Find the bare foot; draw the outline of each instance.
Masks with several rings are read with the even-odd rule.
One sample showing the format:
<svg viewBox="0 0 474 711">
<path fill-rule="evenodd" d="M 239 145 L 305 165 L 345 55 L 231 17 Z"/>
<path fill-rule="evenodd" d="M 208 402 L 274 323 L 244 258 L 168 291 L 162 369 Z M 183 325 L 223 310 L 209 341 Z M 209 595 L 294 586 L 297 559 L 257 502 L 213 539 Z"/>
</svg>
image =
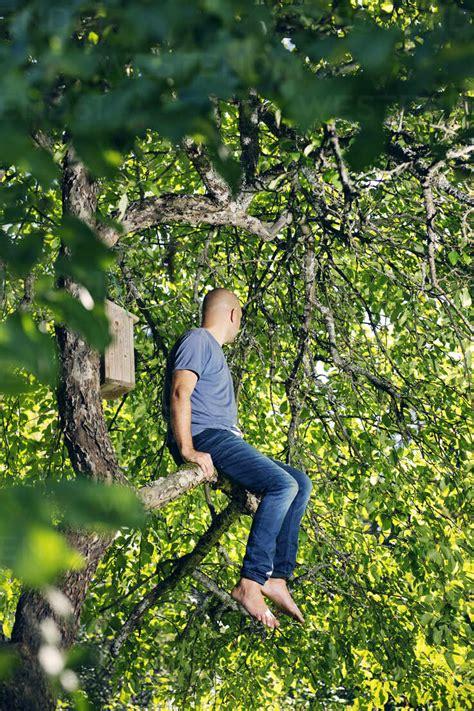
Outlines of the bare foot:
<svg viewBox="0 0 474 711">
<path fill-rule="evenodd" d="M 271 628 L 275 628 L 280 626 L 280 624 L 269 608 L 268 608 L 261 592 L 262 586 L 255 581 L 246 578 L 242 578 L 230 593 L 233 599 L 240 603 L 248 612 L 253 617 L 261 622 L 265 625 Z"/>
<path fill-rule="evenodd" d="M 273 578 L 268 578 L 261 590 L 264 595 L 277 605 L 278 608 L 284 613 L 295 619 L 303 625 L 305 622 L 303 615 L 292 598 L 287 586 L 285 579 Z"/>
</svg>

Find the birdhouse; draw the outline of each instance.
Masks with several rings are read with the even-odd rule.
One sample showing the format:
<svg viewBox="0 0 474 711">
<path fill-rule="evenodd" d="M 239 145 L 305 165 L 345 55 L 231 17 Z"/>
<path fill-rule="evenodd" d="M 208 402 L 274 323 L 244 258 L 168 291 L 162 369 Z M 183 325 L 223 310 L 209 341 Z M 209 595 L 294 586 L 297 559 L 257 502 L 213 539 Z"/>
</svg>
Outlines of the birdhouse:
<svg viewBox="0 0 474 711">
<path fill-rule="evenodd" d="M 133 389 L 135 385 L 135 372 L 133 327 L 139 318 L 106 298 L 105 308 L 109 323 L 109 330 L 112 340 L 101 359 L 100 378 L 100 391 L 103 399 L 115 399 Z"/>
</svg>

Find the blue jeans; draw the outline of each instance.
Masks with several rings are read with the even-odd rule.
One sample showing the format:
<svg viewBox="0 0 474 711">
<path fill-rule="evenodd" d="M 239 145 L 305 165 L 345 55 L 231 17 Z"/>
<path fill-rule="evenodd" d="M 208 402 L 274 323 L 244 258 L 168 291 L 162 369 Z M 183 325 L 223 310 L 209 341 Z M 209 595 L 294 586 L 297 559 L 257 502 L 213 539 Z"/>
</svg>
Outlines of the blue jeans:
<svg viewBox="0 0 474 711">
<path fill-rule="evenodd" d="M 263 585 L 269 577 L 289 579 L 295 569 L 300 524 L 310 496 L 312 485 L 310 478 L 303 472 L 263 454 L 232 431 L 224 429 L 208 428 L 193 437 L 193 445 L 196 450 L 209 453 L 218 472 L 253 493 L 263 497 L 254 516 L 247 543 L 246 551 L 241 570 L 241 576 L 255 581 Z M 174 441 L 167 445 L 177 465 L 185 463 Z"/>
</svg>

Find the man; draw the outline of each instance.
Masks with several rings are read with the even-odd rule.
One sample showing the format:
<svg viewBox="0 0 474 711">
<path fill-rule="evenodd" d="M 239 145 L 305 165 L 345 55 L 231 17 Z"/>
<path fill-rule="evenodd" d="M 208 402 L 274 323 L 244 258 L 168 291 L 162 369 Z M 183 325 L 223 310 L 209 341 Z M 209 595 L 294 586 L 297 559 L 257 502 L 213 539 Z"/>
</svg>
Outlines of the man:
<svg viewBox="0 0 474 711">
<path fill-rule="evenodd" d="M 163 402 L 163 413 L 168 422 L 167 445 L 176 463 L 196 462 L 211 479 L 215 468 L 222 474 L 262 498 L 253 520 L 241 571 L 241 579 L 230 593 L 251 615 L 270 628 L 279 627 L 279 622 L 266 605 L 264 596 L 271 600 L 284 612 L 304 624 L 304 618 L 290 595 L 286 582 L 295 568 L 300 523 L 310 497 L 311 481 L 306 474 L 261 453 L 245 440 L 237 424 L 237 411 L 231 374 L 221 346 L 234 341 L 240 327 L 242 311 L 237 295 L 223 288 L 217 288 L 206 294 L 203 302 L 201 327 L 188 330 L 177 340 L 168 357 Z"/>
</svg>

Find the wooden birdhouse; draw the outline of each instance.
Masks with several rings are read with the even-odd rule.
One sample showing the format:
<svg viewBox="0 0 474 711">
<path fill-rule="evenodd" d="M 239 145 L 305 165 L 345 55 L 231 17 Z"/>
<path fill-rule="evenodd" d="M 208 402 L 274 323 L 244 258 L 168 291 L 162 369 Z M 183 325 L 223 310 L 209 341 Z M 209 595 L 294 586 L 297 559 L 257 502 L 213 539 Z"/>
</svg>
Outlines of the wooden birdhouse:
<svg viewBox="0 0 474 711">
<path fill-rule="evenodd" d="M 133 389 L 135 385 L 135 372 L 133 326 L 138 321 L 138 317 L 111 301 L 106 299 L 105 304 L 107 316 L 109 320 L 109 331 L 112 337 L 112 341 L 101 358 L 100 379 L 100 391 L 103 398 L 108 399 L 115 399 Z"/>
</svg>

